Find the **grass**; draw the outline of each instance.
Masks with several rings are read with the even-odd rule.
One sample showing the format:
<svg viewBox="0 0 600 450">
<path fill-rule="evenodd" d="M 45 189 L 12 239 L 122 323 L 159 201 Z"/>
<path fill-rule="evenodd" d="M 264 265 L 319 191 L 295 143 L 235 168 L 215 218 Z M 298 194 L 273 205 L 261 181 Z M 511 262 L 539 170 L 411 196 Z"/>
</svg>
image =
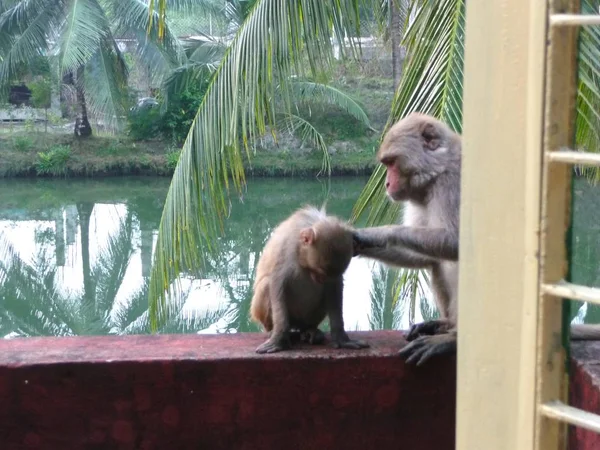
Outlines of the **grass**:
<svg viewBox="0 0 600 450">
<path fill-rule="evenodd" d="M 287 149 L 277 152 L 257 152 L 250 161 L 246 161 L 246 169 L 249 176 L 306 176 L 318 174 L 322 169 L 323 153 L 319 151 L 311 151 L 303 152 Z M 362 175 L 371 174 L 376 165 L 374 149 L 377 140 L 364 138 L 353 142 L 343 151 L 336 151 L 331 154 L 331 163 L 332 175 Z M 332 143 L 330 147 L 335 149 L 336 143 Z"/>
<path fill-rule="evenodd" d="M 58 145 L 51 148 L 46 152 L 38 152 L 38 159 L 36 163 L 36 171 L 38 175 L 51 175 L 55 176 L 66 175 L 68 163 L 71 157 L 71 150 L 69 146 L 65 145 Z"/>
<path fill-rule="evenodd" d="M 113 137 L 94 137 L 87 139 L 76 139 L 73 135 L 16 132 L 0 134 L 0 177 L 23 176 L 88 176 L 141 174 L 146 175 L 171 175 L 172 169 L 167 168 L 166 144 L 161 142 L 133 142 L 126 139 Z M 27 139 L 27 146 L 22 144 Z"/>
<path fill-rule="evenodd" d="M 51 177 L 87 177 L 117 175 L 148 175 L 171 176 L 179 158 L 179 149 L 173 149 L 170 143 L 159 141 L 136 142 L 120 137 L 94 137 L 87 139 L 78 139 L 71 135 L 65 135 L 21 132 L 0 134 L 0 177 L 19 177 L 28 176 Z M 246 165 L 248 176 L 310 176 L 318 174 L 322 167 L 323 155 L 317 151 L 301 151 L 285 148 L 274 151 L 259 150 Z M 332 175 L 366 174 L 371 172 L 375 164 L 373 146 L 377 143 L 374 137 L 362 137 L 350 142 L 331 142 Z"/>
<path fill-rule="evenodd" d="M 88 177 L 114 175 L 156 175 L 171 176 L 179 158 L 180 150 L 172 147 L 171 142 L 158 140 L 136 141 L 126 137 L 103 137 L 97 136 L 87 139 L 76 139 L 72 134 L 48 133 L 28 127 L 17 129 L 0 128 L 0 178 L 15 176 L 73 177 Z M 332 175 L 355 175 L 370 174 L 376 165 L 374 153 L 380 136 L 388 117 L 393 96 L 392 82 L 390 77 L 367 72 L 351 64 L 339 64 L 333 85 L 350 95 L 364 107 L 376 132 L 371 131 L 332 106 L 313 105 L 309 108 L 301 107 L 297 111 L 313 124 L 323 136 L 330 150 Z M 279 144 L 260 147 L 250 161 L 246 161 L 247 176 L 315 176 L 322 170 L 323 154 L 319 151 L 312 151 L 296 139 L 291 139 L 279 135 Z"/>
</svg>

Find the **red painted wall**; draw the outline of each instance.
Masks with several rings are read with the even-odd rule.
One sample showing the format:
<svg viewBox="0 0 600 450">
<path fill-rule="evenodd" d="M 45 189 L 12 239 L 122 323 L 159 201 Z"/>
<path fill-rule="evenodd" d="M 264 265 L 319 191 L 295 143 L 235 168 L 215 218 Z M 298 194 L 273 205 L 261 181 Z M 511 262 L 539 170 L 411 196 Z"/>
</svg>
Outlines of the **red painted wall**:
<svg viewBox="0 0 600 450">
<path fill-rule="evenodd" d="M 371 343 L 370 350 L 356 351 L 312 347 L 266 356 L 257 355 L 253 350 L 265 339 L 263 334 L 199 335 L 53 338 L 0 340 L 0 449 L 212 449 L 305 449 L 450 450 L 454 448 L 455 403 L 455 358 L 443 358 L 419 368 L 405 365 L 396 353 L 403 341 L 400 332 L 369 332 L 352 334 Z M 600 415 L 600 342 L 573 343 L 572 350 L 570 404 Z M 578 428 L 570 428 L 569 450 L 600 450 L 600 435 Z"/>
<path fill-rule="evenodd" d="M 405 365 L 396 354 L 403 341 L 399 332 L 370 332 L 352 334 L 371 343 L 372 348 L 360 351 L 338 350 L 316 347 L 263 356 L 253 352 L 266 336 L 262 334 L 142 336 L 19 339 L 0 341 L 0 449 L 189 449 L 304 449 L 450 450 L 454 448 L 455 400 L 455 358 L 444 358 L 420 368 Z"/>
<path fill-rule="evenodd" d="M 592 413 L 600 414 L 600 342 L 573 342 L 571 348 L 570 397 L 569 404 Z M 570 427 L 568 450 L 600 450 L 600 434 L 577 427 Z"/>
</svg>

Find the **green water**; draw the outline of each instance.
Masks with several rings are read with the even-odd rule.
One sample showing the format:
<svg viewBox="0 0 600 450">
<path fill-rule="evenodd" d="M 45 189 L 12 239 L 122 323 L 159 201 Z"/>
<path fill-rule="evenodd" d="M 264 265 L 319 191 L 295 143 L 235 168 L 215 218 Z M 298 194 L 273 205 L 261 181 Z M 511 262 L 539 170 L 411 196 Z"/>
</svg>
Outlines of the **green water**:
<svg viewBox="0 0 600 450">
<path fill-rule="evenodd" d="M 16 255 L 0 257 L 8 267 L 3 276 L 0 269 L 0 336 L 139 334 L 148 332 L 147 299 L 147 283 L 151 268 L 151 258 L 169 179 L 140 176 L 99 180 L 0 180 L 0 230 L 11 244 Z M 250 179 L 243 201 L 234 200 L 231 215 L 225 224 L 225 234 L 219 241 L 219 257 L 211 259 L 197 279 L 181 279 L 185 295 L 174 305 L 176 313 L 161 331 L 180 333 L 213 333 L 260 330 L 248 317 L 255 263 L 273 227 L 304 203 L 320 205 L 326 200 L 328 212 L 349 219 L 354 202 L 367 180 L 362 176 L 321 181 L 314 179 Z M 434 313 L 428 290 L 420 289 L 413 308 L 408 295 L 393 305 L 393 272 L 369 260 L 354 258 L 345 276 L 345 292 L 344 319 L 348 330 L 407 328 L 412 321 L 432 317 Z"/>
<path fill-rule="evenodd" d="M 0 336 L 140 334 L 148 332 L 147 285 L 151 267 L 151 258 L 169 179 L 148 177 L 126 177 L 94 180 L 0 180 L 0 311 Z M 185 294 L 174 304 L 175 314 L 161 331 L 176 333 L 216 333 L 259 330 L 248 317 L 256 261 L 272 228 L 305 202 L 320 205 L 326 200 L 328 212 L 347 219 L 357 197 L 367 180 L 362 176 L 321 181 L 314 179 L 250 179 L 243 201 L 234 200 L 231 215 L 226 224 L 224 236 L 219 239 L 219 256 L 210 260 L 203 272 L 193 279 L 181 279 Z M 405 329 L 412 322 L 434 317 L 435 313 L 428 288 L 418 285 L 416 302 L 411 301 L 408 289 L 395 305 L 392 300 L 394 291 L 394 272 L 372 261 L 354 258 L 345 276 L 344 319 L 348 330 Z M 573 249 L 573 282 L 600 287 L 600 191 L 579 180 L 576 185 Z M 585 322 L 600 322 L 600 308 L 575 303 L 572 314 Z"/>
<path fill-rule="evenodd" d="M 573 191 L 573 216 L 572 223 L 573 231 L 571 241 L 571 282 L 593 287 L 600 287 L 600 185 L 594 186 L 579 178 L 575 183 Z M 581 302 L 571 302 L 571 317 L 577 317 L 577 322 L 594 323 L 600 323 L 600 306 L 588 304 Z"/>
</svg>

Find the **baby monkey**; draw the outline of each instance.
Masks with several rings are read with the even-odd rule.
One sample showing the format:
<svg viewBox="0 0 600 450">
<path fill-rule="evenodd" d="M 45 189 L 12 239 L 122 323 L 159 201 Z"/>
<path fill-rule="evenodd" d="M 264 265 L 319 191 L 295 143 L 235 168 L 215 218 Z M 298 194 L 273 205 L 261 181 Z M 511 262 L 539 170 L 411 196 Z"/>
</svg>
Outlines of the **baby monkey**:
<svg viewBox="0 0 600 450">
<path fill-rule="evenodd" d="M 332 345 L 336 348 L 359 349 L 369 347 L 365 342 L 351 340 L 345 331 L 342 314 L 343 294 L 343 275 L 351 260 L 353 253 L 353 236 L 351 228 L 339 220 L 311 206 L 298 210 L 276 228 L 269 239 L 258 262 L 250 313 L 253 320 L 260 323 L 269 334 L 269 339 L 256 349 L 256 353 L 272 353 L 291 348 L 290 337 L 294 331 L 299 332 L 301 340 L 320 345 L 325 341 L 324 334 L 318 327 L 325 317 L 329 317 Z"/>
</svg>

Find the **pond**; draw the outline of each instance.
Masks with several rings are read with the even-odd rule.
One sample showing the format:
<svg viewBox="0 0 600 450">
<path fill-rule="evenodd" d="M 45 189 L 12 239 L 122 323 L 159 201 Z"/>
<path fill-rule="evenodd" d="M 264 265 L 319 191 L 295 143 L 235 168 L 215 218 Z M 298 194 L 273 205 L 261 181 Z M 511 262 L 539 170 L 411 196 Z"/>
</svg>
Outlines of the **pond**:
<svg viewBox="0 0 600 450">
<path fill-rule="evenodd" d="M 138 334 L 148 333 L 147 290 L 159 222 L 170 179 L 155 177 L 113 177 L 104 179 L 52 180 L 0 179 L 0 317 L 0 335 L 6 337 L 24 336 Z M 243 200 L 234 199 L 231 215 L 226 222 L 224 235 L 219 241 L 220 251 L 194 279 L 183 279 L 184 295 L 172 305 L 174 313 L 160 331 L 164 333 L 216 333 L 260 330 L 248 316 L 256 261 L 272 229 L 298 207 L 308 203 L 320 205 L 326 200 L 328 212 L 347 219 L 367 177 L 335 177 L 330 180 L 306 179 L 250 179 Z M 411 272 L 413 284 L 402 291 L 398 301 L 394 302 L 398 272 L 368 260 L 355 257 L 345 275 L 344 319 L 348 330 L 405 329 L 412 323 L 437 316 L 427 286 Z M 578 179 L 575 190 L 575 231 L 573 241 L 573 281 L 600 286 L 598 261 L 600 257 L 600 198 L 597 189 Z M 578 321 L 600 322 L 598 308 L 577 304 L 572 310 Z"/>
<path fill-rule="evenodd" d="M 0 231 L 10 243 L 14 254 L 5 260 L 7 278 L 0 289 L 0 332 L 2 336 L 137 334 L 148 332 L 147 291 L 152 256 L 163 205 L 170 179 L 155 177 L 125 177 L 97 180 L 0 180 Z M 213 333 L 260 330 L 248 317 L 256 261 L 272 229 L 297 208 L 307 203 L 320 206 L 326 200 L 328 212 L 347 219 L 367 177 L 335 177 L 330 180 L 306 179 L 249 179 L 247 191 L 242 201 L 234 199 L 230 217 L 226 220 L 224 236 L 219 240 L 220 252 L 194 280 L 182 279 L 184 294 L 174 307 L 176 313 L 160 331 L 167 333 Z M 354 257 L 345 275 L 344 321 L 348 330 L 404 328 L 416 320 L 436 316 L 427 286 L 417 286 L 416 297 L 406 294 L 397 303 L 393 303 L 395 272 L 371 261 Z"/>
</svg>

